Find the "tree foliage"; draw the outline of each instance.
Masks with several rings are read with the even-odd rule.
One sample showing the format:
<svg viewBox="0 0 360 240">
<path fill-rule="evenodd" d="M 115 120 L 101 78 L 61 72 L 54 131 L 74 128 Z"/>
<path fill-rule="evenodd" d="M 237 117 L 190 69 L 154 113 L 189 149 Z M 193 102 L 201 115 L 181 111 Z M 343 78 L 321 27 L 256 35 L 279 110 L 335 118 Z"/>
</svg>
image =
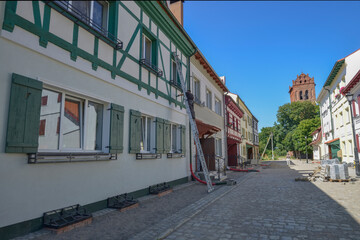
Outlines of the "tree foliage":
<svg viewBox="0 0 360 240">
<path fill-rule="evenodd" d="M 278 108 L 277 116 L 277 120 L 272 127 L 264 127 L 259 134 L 259 142 L 261 154 L 264 149 L 268 138 L 271 132 L 274 134 L 274 149 L 277 153 L 282 154 L 286 153 L 288 151 L 302 151 L 300 152 L 310 151 L 311 147 L 307 145 L 312 141 L 311 133 L 321 125 L 319 115 L 320 111 L 319 106 L 309 101 L 301 101 L 297 102 L 289 103 L 283 105 Z M 269 145 L 267 149 L 272 149 Z M 307 139 L 304 139 L 306 135 Z"/>
</svg>

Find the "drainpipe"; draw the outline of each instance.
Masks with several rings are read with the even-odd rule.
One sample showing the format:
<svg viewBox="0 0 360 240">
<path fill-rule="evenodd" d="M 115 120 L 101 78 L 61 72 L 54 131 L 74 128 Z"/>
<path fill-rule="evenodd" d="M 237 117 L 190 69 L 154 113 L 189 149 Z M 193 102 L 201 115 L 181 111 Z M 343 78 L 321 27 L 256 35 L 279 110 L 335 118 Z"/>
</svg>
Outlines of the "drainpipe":
<svg viewBox="0 0 360 240">
<path fill-rule="evenodd" d="M 226 169 L 228 166 L 228 152 L 227 143 L 228 127 L 226 123 L 227 123 L 227 113 L 226 115 L 227 109 L 227 104 L 225 102 L 225 95 L 229 94 L 226 91 L 223 95 L 223 106 L 224 124 L 224 132 L 225 138 L 224 136 L 225 146 L 227 146 L 223 149 L 225 149 L 224 157 L 225 155 L 225 161 L 224 161 L 226 166 L 225 166 L 224 173 L 226 177 Z"/>
<path fill-rule="evenodd" d="M 190 157 L 189 156 L 190 164 L 190 169 L 192 169 L 192 140 L 191 127 L 188 128 L 189 136 L 189 155 Z M 190 57 L 192 56 L 188 57 L 187 58 L 187 72 L 188 80 L 187 78 L 188 82 L 188 89 L 190 89 L 190 66 L 191 68 L 190 63 Z M 192 55 L 196 53 L 196 49 L 195 51 Z M 189 121 L 189 127 L 190 125 L 190 119 Z"/>
</svg>

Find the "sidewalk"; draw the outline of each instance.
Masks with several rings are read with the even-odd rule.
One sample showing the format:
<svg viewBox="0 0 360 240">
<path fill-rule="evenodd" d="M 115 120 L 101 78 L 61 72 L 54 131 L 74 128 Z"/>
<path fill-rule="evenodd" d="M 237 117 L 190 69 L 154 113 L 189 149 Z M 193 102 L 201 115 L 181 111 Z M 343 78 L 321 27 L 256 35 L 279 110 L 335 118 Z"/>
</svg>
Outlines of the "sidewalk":
<svg viewBox="0 0 360 240">
<path fill-rule="evenodd" d="M 239 239 L 277 239 L 281 240 L 310 239 L 321 239 L 325 240 L 338 239 L 355 239 L 360 240 L 360 207 L 358 199 L 360 199 L 360 181 L 349 183 L 325 182 L 296 182 L 294 178 L 310 173 L 318 165 L 294 160 L 289 168 L 284 161 L 267 162 L 271 167 L 261 167 L 259 173 L 228 172 L 228 177 L 237 180 L 237 184 L 232 186 L 217 186 L 215 191 L 208 195 L 206 185 L 192 182 L 174 188 L 174 192 L 160 198 L 152 196 L 141 198 L 139 207 L 126 212 L 122 212 L 106 209 L 95 213 L 93 223 L 87 226 L 70 231 L 57 236 L 50 234 L 44 230 L 17 239 L 131 239 L 135 240 L 166 239 L 186 240 L 187 239 L 222 240 Z"/>
<path fill-rule="evenodd" d="M 163 234 L 178 226 L 186 221 L 210 204 L 218 199 L 232 189 L 233 186 L 220 185 L 215 187 L 215 191 L 209 194 L 206 185 L 194 181 L 177 186 L 173 190 L 173 192 L 160 198 L 153 195 L 149 195 L 138 199 L 140 207 L 123 212 L 117 211 L 113 209 L 106 209 L 93 213 L 93 220 L 92 224 L 57 235 L 52 234 L 49 230 L 44 229 L 21 237 L 16 238 L 16 240 L 22 240 L 35 239 L 39 240 L 52 239 L 108 239 L 154 239 Z M 239 181 L 249 175 L 249 173 L 228 173 L 228 176 Z"/>
</svg>

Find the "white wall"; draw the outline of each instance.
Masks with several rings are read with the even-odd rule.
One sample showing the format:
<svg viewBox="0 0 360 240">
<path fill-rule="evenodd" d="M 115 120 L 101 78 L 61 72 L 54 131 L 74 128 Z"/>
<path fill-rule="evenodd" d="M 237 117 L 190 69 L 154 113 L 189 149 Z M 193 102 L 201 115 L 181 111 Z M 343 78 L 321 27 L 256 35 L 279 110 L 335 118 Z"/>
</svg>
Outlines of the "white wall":
<svg viewBox="0 0 360 240">
<path fill-rule="evenodd" d="M 184 109 L 169 104 L 168 100 L 161 98 L 156 98 L 154 94 L 148 95 L 146 89 L 138 90 L 138 86 L 118 76 L 113 80 L 109 72 L 99 66 L 96 71 L 92 69 L 91 63 L 79 57 L 75 62 L 70 59 L 70 53 L 56 46 L 49 42 L 46 48 L 40 47 L 38 37 L 16 26 L 13 33 L 1 30 L 0 47 L 0 120 L 0 190 L 2 194 L 0 200 L 0 227 L 40 217 L 44 212 L 64 207 L 78 203 L 82 205 L 93 203 L 121 193 L 130 192 L 145 188 L 153 184 L 175 180 L 189 176 L 189 169 L 188 164 L 189 150 L 185 158 L 168 159 L 164 153 L 161 159 L 149 160 L 135 160 L 135 154 L 128 154 L 129 144 L 129 110 L 134 109 L 149 115 L 166 119 L 172 122 L 184 125 L 189 129 L 187 117 Z M 72 93 L 77 96 L 91 97 L 102 102 L 119 104 L 125 107 L 124 124 L 124 153 L 118 155 L 118 160 L 114 161 L 35 164 L 27 164 L 27 154 L 4 154 L 11 81 L 12 72 L 42 81 L 47 85 Z M 99 45 L 99 56 L 106 60 L 108 45 L 102 49 Z M 130 75 L 134 72 L 138 73 L 139 67 L 129 64 L 127 70 Z M 3 7 L 4 3 L 0 2 L 0 18 L 2 21 Z M 186 143 L 188 147 L 188 131 L 186 131 Z M 131 35 L 133 30 L 126 33 Z M 91 38 L 87 43 L 91 45 Z M 64 28 L 70 27 L 65 24 Z"/>
</svg>

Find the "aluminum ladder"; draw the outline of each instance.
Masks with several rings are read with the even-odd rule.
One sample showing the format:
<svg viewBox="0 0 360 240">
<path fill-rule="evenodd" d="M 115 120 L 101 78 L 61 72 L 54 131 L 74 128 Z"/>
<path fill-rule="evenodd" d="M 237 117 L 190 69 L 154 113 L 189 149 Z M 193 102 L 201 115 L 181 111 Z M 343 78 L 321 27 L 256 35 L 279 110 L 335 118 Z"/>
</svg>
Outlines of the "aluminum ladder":
<svg viewBox="0 0 360 240">
<path fill-rule="evenodd" d="M 173 51 L 173 55 L 176 65 L 177 72 L 180 79 L 180 82 L 183 93 L 184 100 L 186 108 L 187 116 L 188 114 L 191 128 L 196 145 L 198 154 L 203 171 L 209 193 L 213 191 L 214 189 L 209 174 L 206 164 L 204 156 L 200 142 L 198 130 L 195 122 L 193 118 L 192 117 L 187 97 L 185 93 L 186 93 L 186 85 L 182 72 L 182 64 L 181 64 L 177 54 Z"/>
</svg>

